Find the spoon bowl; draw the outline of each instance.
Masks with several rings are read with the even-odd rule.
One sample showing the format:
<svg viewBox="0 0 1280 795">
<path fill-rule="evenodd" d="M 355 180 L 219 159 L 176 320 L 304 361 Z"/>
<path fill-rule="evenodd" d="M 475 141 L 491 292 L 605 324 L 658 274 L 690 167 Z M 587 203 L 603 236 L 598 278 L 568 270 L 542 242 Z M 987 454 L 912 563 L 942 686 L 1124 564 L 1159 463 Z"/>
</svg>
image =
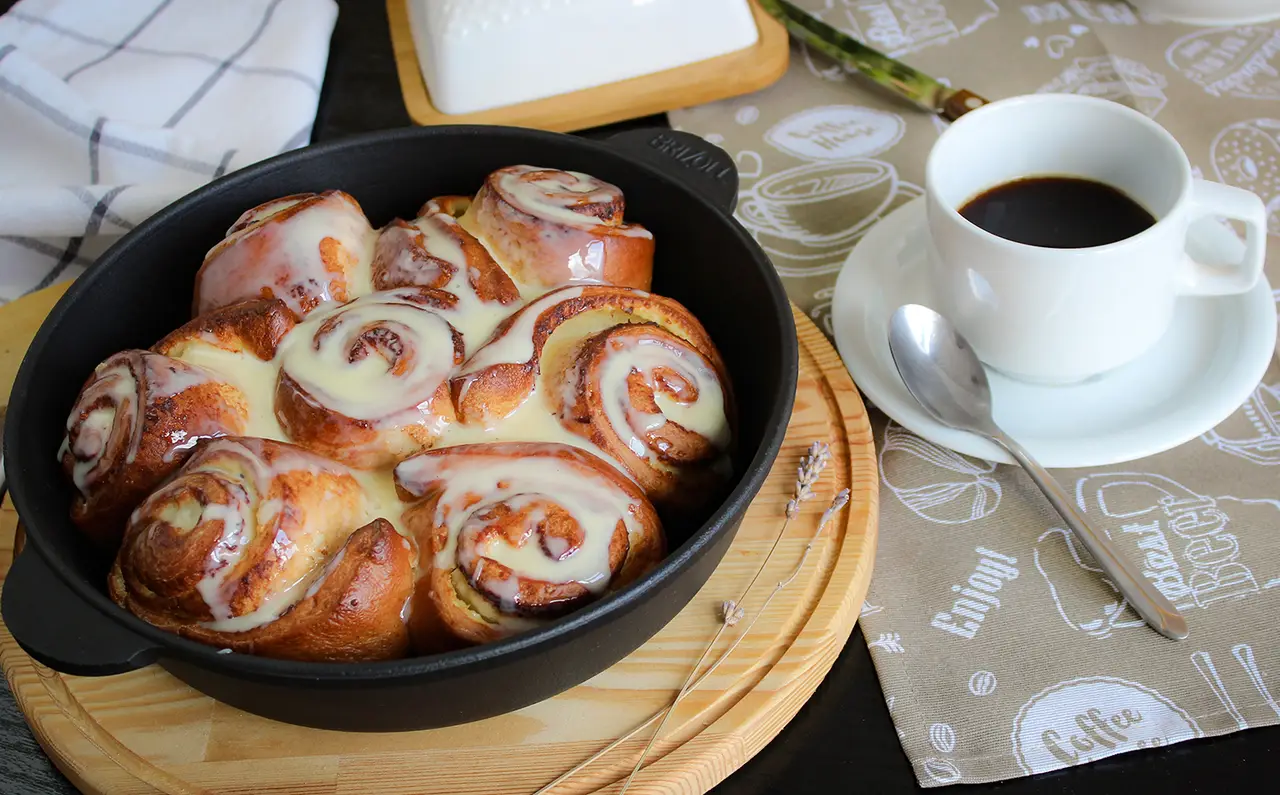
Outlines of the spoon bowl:
<svg viewBox="0 0 1280 795">
<path fill-rule="evenodd" d="M 890 352 L 908 390 L 927 412 L 940 422 L 954 428 L 989 436 L 993 430 L 991 392 L 986 372 L 966 340 L 942 317 L 927 307 L 910 304 L 901 307 L 893 314 L 889 327 Z"/>
</svg>

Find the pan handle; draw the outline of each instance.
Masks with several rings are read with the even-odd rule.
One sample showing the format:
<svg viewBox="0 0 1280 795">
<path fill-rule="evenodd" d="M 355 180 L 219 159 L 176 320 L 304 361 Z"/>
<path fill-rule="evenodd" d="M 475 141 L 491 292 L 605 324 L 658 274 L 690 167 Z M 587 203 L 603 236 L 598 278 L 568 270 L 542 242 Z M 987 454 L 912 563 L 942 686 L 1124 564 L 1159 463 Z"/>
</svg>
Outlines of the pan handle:
<svg viewBox="0 0 1280 795">
<path fill-rule="evenodd" d="M 733 214 L 738 199 L 739 177 L 733 158 L 722 149 L 691 133 L 661 128 L 644 128 L 621 132 L 608 138 L 608 143 L 636 159 L 656 167 L 692 188 L 727 214 Z"/>
<path fill-rule="evenodd" d="M 103 676 L 131 671 L 155 662 L 159 655 L 159 647 L 117 624 L 68 588 L 33 548 L 28 547 L 16 556 L 4 580 L 0 600 L 0 613 L 8 630 L 23 650 L 38 662 L 61 673 L 83 676 Z"/>
</svg>

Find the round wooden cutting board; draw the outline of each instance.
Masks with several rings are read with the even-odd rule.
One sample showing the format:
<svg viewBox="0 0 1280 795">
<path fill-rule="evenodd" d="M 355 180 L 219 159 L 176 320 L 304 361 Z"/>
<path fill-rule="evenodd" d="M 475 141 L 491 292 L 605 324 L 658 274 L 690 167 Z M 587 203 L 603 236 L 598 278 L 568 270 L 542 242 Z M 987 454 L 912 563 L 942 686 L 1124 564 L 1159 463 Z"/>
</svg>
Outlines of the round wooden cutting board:
<svg viewBox="0 0 1280 795">
<path fill-rule="evenodd" d="M 90 678 L 61 675 L 31 661 L 0 625 L 0 664 L 38 740 L 68 778 L 86 793 L 333 793 L 526 794 L 541 788 L 668 706 L 720 625 L 720 604 L 741 595 L 778 537 L 800 459 L 814 440 L 829 442 L 834 456 L 799 518 L 790 523 L 765 572 L 744 601 L 745 618 L 723 633 L 702 669 L 746 631 L 741 642 L 717 669 L 678 705 L 629 791 L 648 794 L 705 792 L 746 762 L 780 731 L 820 683 L 851 634 L 868 587 L 876 544 L 878 475 L 871 431 L 861 398 L 831 345 L 807 318 L 795 312 L 802 352 L 795 407 L 781 454 L 720 567 L 691 603 L 652 640 L 610 669 L 559 696 L 507 715 L 447 729 L 390 734 L 353 734 L 294 727 L 251 715 L 213 701 L 155 666 L 118 676 Z M 651 725 L 560 784 L 554 793 L 617 792 L 653 732 Z M 774 587 L 797 566 L 835 492 L 851 488 L 851 503 L 814 543 L 797 577 L 775 595 L 761 615 L 755 615 Z M 0 518 L 0 576 L 11 563 L 17 517 L 7 504 Z"/>
</svg>

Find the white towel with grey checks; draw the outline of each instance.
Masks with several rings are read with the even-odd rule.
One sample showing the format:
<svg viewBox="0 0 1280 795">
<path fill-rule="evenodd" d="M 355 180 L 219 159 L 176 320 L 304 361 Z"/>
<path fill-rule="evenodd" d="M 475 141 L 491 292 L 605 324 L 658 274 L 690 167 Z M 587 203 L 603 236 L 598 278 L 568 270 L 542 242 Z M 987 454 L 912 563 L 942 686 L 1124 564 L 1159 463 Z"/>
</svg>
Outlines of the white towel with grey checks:
<svg viewBox="0 0 1280 795">
<path fill-rule="evenodd" d="M 79 273 L 115 240 L 152 213 L 204 183 L 230 171 L 309 142 L 337 11 L 334 0 L 22 0 L 0 18 L 0 304 Z"/>
</svg>

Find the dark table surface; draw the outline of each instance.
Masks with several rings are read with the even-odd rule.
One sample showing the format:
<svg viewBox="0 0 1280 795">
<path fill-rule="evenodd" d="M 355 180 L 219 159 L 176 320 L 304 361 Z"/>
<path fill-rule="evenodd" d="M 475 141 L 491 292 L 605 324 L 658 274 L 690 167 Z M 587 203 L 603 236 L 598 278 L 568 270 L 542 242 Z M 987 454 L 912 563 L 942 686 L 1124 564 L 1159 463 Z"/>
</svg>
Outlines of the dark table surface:
<svg viewBox="0 0 1280 795">
<path fill-rule="evenodd" d="M 771 744 L 714 790 L 714 795 L 828 795 L 833 792 L 892 793 L 918 789 L 911 767 L 898 742 L 864 639 L 859 628 L 813 696 Z M 1267 775 L 1268 759 L 1280 750 L 1280 726 L 1276 726 L 1123 755 L 1081 767 L 997 784 L 948 788 L 957 795 L 997 792 L 1007 795 L 1035 795 L 1166 792 L 1171 793 L 1223 792 L 1248 783 L 1262 792 L 1275 791 L 1274 775 Z M 313 137 L 318 142 L 370 131 L 410 125 L 403 103 L 389 37 L 384 3 L 379 0 L 347 0 L 341 3 Z M 0 688 L 0 792 L 44 794 L 74 792 L 36 747 L 7 693 Z M 666 125 L 665 117 L 657 116 L 581 133 L 595 137 L 629 127 Z M 12 3 L 0 2 L 0 10 Z"/>
</svg>

